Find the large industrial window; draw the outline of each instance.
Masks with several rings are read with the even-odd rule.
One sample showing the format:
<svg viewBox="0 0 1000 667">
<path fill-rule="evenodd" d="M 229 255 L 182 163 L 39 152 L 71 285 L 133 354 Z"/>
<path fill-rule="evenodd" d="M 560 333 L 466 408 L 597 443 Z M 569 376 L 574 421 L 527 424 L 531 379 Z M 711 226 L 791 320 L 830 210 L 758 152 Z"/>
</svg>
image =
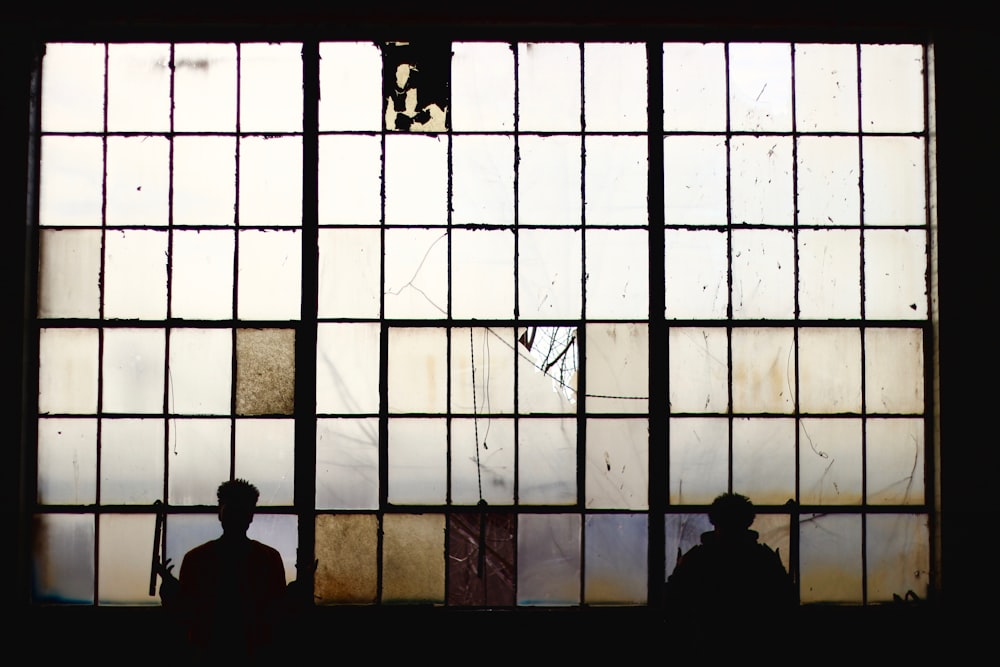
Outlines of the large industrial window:
<svg viewBox="0 0 1000 667">
<path fill-rule="evenodd" d="M 317 605 L 424 604 L 471 607 L 653 605 L 676 560 L 708 527 L 706 507 L 723 490 L 747 494 L 759 508 L 755 527 L 795 574 L 802 603 L 874 604 L 934 592 L 934 242 L 931 49 L 921 44 L 750 42 L 310 42 L 263 43 L 50 43 L 41 62 L 37 127 L 37 452 L 32 593 L 35 603 L 150 606 L 150 558 L 157 512 L 165 513 L 162 554 L 178 563 L 187 549 L 218 534 L 214 490 L 224 478 L 245 477 L 261 488 L 261 507 L 249 534 L 280 549 L 292 580 L 297 560 L 319 559 L 313 589 Z"/>
</svg>

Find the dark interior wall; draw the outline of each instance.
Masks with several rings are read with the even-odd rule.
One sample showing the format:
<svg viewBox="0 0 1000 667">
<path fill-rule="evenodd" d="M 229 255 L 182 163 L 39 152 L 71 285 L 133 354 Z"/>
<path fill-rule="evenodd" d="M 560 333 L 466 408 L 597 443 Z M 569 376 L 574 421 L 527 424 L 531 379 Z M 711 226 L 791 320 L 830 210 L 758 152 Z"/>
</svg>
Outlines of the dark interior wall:
<svg viewBox="0 0 1000 667">
<path fill-rule="evenodd" d="M 994 157 L 994 60 L 992 42 L 983 24 L 969 25 L 955 8 L 934 7 L 915 17 L 911 3 L 874 9 L 836 4 L 827 17 L 735 4 L 727 13 L 695 8 L 630 9 L 630 1 L 588 10 L 561 3 L 533 4 L 531 10 L 506 2 L 503 8 L 446 10 L 446 5 L 419 7 L 381 3 L 379 14 L 363 9 L 321 12 L 293 0 L 280 11 L 210 9 L 210 4 L 187 10 L 172 5 L 123 11 L 83 8 L 33 10 L 0 20 L 0 97 L 3 220 L 6 230 L 2 271 L 7 318 L 2 373 L 5 419 L 10 429 L 2 465 L 2 518 L 12 533 L 3 552 L 0 600 L 5 618 L 14 618 L 14 646 L 32 636 L 56 637 L 31 646 L 46 654 L 74 655 L 83 646 L 100 655 L 124 644 L 152 652 L 161 619 L 155 610 L 30 609 L 24 597 L 27 554 L 22 475 L 25 447 L 22 438 L 23 318 L 25 287 L 27 125 L 32 48 L 36 40 L 93 36 L 104 40 L 137 28 L 154 38 L 177 33 L 191 35 L 235 24 L 245 33 L 267 35 L 308 26 L 347 31 L 362 26 L 372 30 L 445 29 L 483 35 L 507 26 L 565 29 L 570 35 L 589 30 L 636 32 L 729 30 L 762 37 L 796 27 L 819 37 L 848 33 L 858 39 L 897 33 L 929 38 L 934 42 L 937 89 L 940 344 L 940 393 L 942 590 L 939 600 L 928 610 L 827 609 L 804 612 L 799 630 L 807 640 L 818 627 L 854 641 L 889 639 L 888 644 L 909 651 L 929 642 L 940 647 L 979 641 L 978 628 L 986 624 L 980 604 L 990 602 L 994 585 L 986 567 L 991 536 L 985 515 L 995 437 L 986 418 L 991 353 L 984 344 L 996 280 L 992 271 L 994 206 L 986 199 L 997 191 L 987 159 Z M 570 610 L 553 614 L 427 614 L 425 610 L 352 610 L 306 620 L 304 626 L 326 639 L 331 629 L 365 642 L 396 636 L 390 645 L 362 643 L 361 648 L 406 651 L 426 649 L 426 632 L 457 638 L 521 641 L 541 637 L 556 657 L 560 646 L 591 645 L 590 637 L 605 639 L 605 646 L 664 641 L 662 621 L 647 614 L 583 614 Z"/>
</svg>

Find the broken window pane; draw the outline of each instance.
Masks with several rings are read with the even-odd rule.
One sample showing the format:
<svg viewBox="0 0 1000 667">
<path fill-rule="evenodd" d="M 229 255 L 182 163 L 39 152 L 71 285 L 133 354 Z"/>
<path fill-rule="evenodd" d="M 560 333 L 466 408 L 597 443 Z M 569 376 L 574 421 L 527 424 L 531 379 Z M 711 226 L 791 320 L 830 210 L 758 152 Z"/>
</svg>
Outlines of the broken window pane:
<svg viewBox="0 0 1000 667">
<path fill-rule="evenodd" d="M 390 131 L 415 132 L 446 132 L 449 128 L 448 115 L 450 108 L 450 71 L 451 45 L 446 42 L 437 42 L 413 44 L 406 42 L 390 42 L 383 45 L 383 94 L 385 98 L 385 128 Z"/>
<path fill-rule="evenodd" d="M 558 413 L 575 412 L 578 361 L 577 334 L 575 327 L 528 327 L 521 330 L 518 339 L 518 390 L 519 410 L 523 413 Z"/>
<path fill-rule="evenodd" d="M 442 318 L 447 314 L 448 292 L 447 262 L 448 254 L 447 233 L 439 229 L 385 229 L 384 270 L 385 317 L 390 318 L 418 317 L 423 318 Z"/>
<path fill-rule="evenodd" d="M 448 606 L 509 606 L 514 604 L 514 573 L 516 569 L 514 555 L 514 537 L 515 515 L 510 513 L 486 512 L 449 515 L 449 531 Z"/>
</svg>

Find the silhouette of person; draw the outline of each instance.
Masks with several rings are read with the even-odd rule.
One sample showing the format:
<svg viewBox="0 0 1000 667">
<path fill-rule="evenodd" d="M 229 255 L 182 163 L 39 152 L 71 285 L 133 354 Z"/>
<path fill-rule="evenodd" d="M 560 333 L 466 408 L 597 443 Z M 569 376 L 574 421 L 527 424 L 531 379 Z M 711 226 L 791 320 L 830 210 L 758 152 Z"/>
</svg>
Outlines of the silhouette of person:
<svg viewBox="0 0 1000 667">
<path fill-rule="evenodd" d="M 246 536 L 253 518 L 260 491 L 253 485 L 242 478 L 223 482 L 217 489 L 218 515 L 223 531 L 221 536 L 191 549 L 183 558 L 178 579 L 173 576 L 169 558 L 156 568 L 161 577 L 160 596 L 163 606 L 181 621 L 194 660 L 237 659 L 252 665 L 267 658 L 272 650 L 279 627 L 291 610 L 291 603 L 298 590 L 295 581 L 287 585 L 282 558 L 276 549 Z"/>
<path fill-rule="evenodd" d="M 715 529 L 703 533 L 699 543 L 679 557 L 676 565 L 665 586 L 664 597 L 666 608 L 674 620 L 691 622 L 693 629 L 709 631 L 719 624 L 725 624 L 728 635 L 742 628 L 749 632 L 775 620 L 775 616 L 789 612 L 798 605 L 797 591 L 777 552 L 759 540 L 759 532 L 749 529 L 756 515 L 754 504 L 745 496 L 733 493 L 724 493 L 715 498 L 709 509 L 709 519 Z"/>
</svg>

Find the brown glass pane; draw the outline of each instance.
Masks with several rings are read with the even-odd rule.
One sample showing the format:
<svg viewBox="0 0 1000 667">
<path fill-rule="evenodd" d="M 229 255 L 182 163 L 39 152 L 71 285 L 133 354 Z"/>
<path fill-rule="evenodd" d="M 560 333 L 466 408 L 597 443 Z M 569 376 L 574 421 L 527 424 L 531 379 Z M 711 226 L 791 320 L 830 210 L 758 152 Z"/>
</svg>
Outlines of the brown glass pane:
<svg viewBox="0 0 1000 667">
<path fill-rule="evenodd" d="M 510 513 L 484 512 L 451 515 L 449 521 L 448 604 L 454 606 L 464 605 L 479 606 L 509 606 L 514 604 L 514 515 Z"/>
<path fill-rule="evenodd" d="M 240 415 L 292 414 L 294 410 L 294 381 L 295 377 L 294 342 L 294 331 L 290 329 L 239 329 L 237 333 L 237 372 L 236 413 Z"/>
</svg>

